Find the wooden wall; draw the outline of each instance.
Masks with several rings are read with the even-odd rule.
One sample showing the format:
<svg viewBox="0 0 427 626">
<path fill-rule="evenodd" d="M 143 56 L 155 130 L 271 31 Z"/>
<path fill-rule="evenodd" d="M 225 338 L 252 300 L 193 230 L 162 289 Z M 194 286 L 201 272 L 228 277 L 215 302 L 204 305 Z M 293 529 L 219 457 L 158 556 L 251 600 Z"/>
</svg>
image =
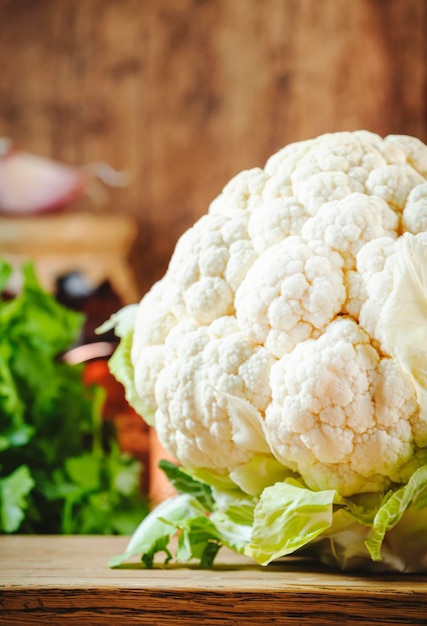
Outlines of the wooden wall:
<svg viewBox="0 0 427 626">
<path fill-rule="evenodd" d="M 208 204 L 237 171 L 263 164 L 268 156 L 286 143 L 330 131 L 364 128 L 380 133 L 412 133 L 427 142 L 427 2 L 423 0 L 0 0 L 0 135 L 11 137 L 26 149 L 77 165 L 102 159 L 132 175 L 128 188 L 111 192 L 111 209 L 136 215 L 141 228 L 134 259 L 142 294 L 164 271 L 178 236 L 206 211 Z"/>
</svg>

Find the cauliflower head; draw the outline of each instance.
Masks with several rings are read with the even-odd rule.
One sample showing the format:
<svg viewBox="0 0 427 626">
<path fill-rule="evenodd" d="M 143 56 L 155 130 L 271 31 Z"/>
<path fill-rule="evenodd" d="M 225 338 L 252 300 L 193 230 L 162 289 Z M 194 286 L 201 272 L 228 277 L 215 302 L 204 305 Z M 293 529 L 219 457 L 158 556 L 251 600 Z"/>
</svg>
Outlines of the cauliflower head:
<svg viewBox="0 0 427 626">
<path fill-rule="evenodd" d="M 427 406 L 423 384 L 427 379 L 419 350 L 422 334 L 415 343 L 410 339 L 413 327 L 427 310 L 427 146 L 414 137 L 394 135 L 383 137 L 367 131 L 332 133 L 288 145 L 267 160 L 265 167 L 243 171 L 227 184 L 202 217 L 179 239 L 166 273 L 135 308 L 130 355 L 134 391 L 144 409 L 143 417 L 154 424 L 163 445 L 183 467 L 229 476 L 261 455 L 275 460 L 313 490 L 335 489 L 343 497 L 368 492 L 383 492 L 393 483 L 405 482 L 417 466 L 425 462 L 427 441 Z"/>
</svg>

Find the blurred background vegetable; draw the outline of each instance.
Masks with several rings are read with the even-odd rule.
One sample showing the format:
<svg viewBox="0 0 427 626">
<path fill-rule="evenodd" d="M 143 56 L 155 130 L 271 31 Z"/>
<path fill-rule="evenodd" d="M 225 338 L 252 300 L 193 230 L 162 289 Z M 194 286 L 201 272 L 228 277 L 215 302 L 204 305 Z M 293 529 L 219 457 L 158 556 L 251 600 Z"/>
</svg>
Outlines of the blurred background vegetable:
<svg viewBox="0 0 427 626">
<path fill-rule="evenodd" d="M 147 511 L 147 501 L 141 488 L 143 467 L 136 458 L 122 451 L 112 422 L 103 419 L 107 388 L 86 379 L 84 364 L 70 364 L 63 355 L 80 340 L 85 316 L 62 305 L 51 295 L 41 290 L 32 265 L 28 264 L 23 268 L 24 280 L 21 294 L 0 300 L 0 533 L 37 533 L 112 534 L 130 533 Z M 0 292 L 4 292 L 12 269 L 0 260 Z"/>
</svg>

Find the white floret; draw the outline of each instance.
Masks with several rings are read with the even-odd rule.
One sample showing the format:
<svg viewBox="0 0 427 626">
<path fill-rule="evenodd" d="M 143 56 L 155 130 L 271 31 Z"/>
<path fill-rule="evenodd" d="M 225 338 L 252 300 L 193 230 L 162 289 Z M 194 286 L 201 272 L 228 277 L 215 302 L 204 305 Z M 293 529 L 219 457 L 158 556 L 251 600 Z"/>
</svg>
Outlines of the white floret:
<svg viewBox="0 0 427 626">
<path fill-rule="evenodd" d="M 381 359 L 371 344 L 369 336 L 352 320 L 344 317 L 332 322 L 322 336 L 299 344 L 292 353 L 286 355 L 273 366 L 271 372 L 272 401 L 266 411 L 266 428 L 270 444 L 280 460 L 300 473 L 309 486 L 314 489 L 336 488 L 344 496 L 368 490 L 378 490 L 389 484 L 390 475 L 397 470 L 411 457 L 416 445 L 412 427 L 419 410 L 412 384 L 392 359 Z"/>
<path fill-rule="evenodd" d="M 293 236 L 270 248 L 255 261 L 236 293 L 235 305 L 237 320 L 242 331 L 255 342 L 264 346 L 277 358 L 292 350 L 300 342 L 310 337 L 317 336 L 341 309 L 346 297 L 341 267 L 342 261 L 341 257 L 324 246 L 311 246 L 300 237 Z"/>
<path fill-rule="evenodd" d="M 388 146 L 392 145 L 401 151 L 405 155 L 407 163 L 408 163 L 420 174 L 425 177 L 427 177 L 427 146 L 419 139 L 413 136 L 401 135 L 388 135 L 384 140 L 384 145 Z"/>
<path fill-rule="evenodd" d="M 419 174 L 412 166 L 406 164 L 395 164 L 382 166 L 371 171 L 366 184 L 367 193 L 383 198 L 391 207 L 395 211 L 401 215 L 409 194 L 413 188 L 425 182 L 424 177 Z"/>
<path fill-rule="evenodd" d="M 165 277 L 152 286 L 152 287 L 144 296 L 137 306 L 134 323 L 135 332 L 132 347 L 132 360 L 136 357 L 142 348 L 148 345 L 156 345 L 163 344 L 171 329 L 179 322 L 171 310 L 170 294 L 171 286 L 167 278 Z"/>
<path fill-rule="evenodd" d="M 296 203 L 296 199 L 294 197 L 294 193 L 290 177 L 284 176 L 274 176 L 267 181 L 264 188 L 263 193 L 263 203 L 267 205 L 274 201 L 278 199 L 285 198 L 292 198 Z"/>
<path fill-rule="evenodd" d="M 371 279 L 373 275 L 383 271 L 388 258 L 394 253 L 395 247 L 395 240 L 390 237 L 380 237 L 364 245 L 357 254 L 356 261 L 357 270 L 361 275 L 366 284 Z"/>
<path fill-rule="evenodd" d="M 396 249 L 396 241 L 388 237 L 382 237 L 368 243 L 362 248 L 357 257 L 357 265 L 359 273 L 364 283 L 366 294 L 366 298 L 360 309 L 359 322 L 362 327 L 369 335 L 373 344 L 382 354 L 390 356 L 390 351 L 380 325 L 380 315 L 385 303 L 393 288 L 393 259 Z"/>
<path fill-rule="evenodd" d="M 143 298 L 138 306 L 134 323 L 135 330 L 131 350 L 131 359 L 134 370 L 134 383 L 138 394 L 148 411 L 154 412 L 156 408 L 154 389 L 157 378 L 165 363 L 164 356 L 165 352 L 164 343 L 171 330 L 177 325 L 178 321 L 171 311 L 168 298 L 170 291 L 170 286 L 164 277 L 162 280 L 157 282 Z"/>
<path fill-rule="evenodd" d="M 382 236 L 397 236 L 398 218 L 385 201 L 378 197 L 357 193 L 353 193 L 338 201 L 325 204 L 320 208 L 316 215 L 306 222 L 302 230 L 302 237 L 308 241 L 313 240 L 321 240 L 334 250 L 340 253 L 344 260 L 344 269 L 355 269 L 357 253 L 367 242 Z"/>
<path fill-rule="evenodd" d="M 358 132 L 354 133 L 337 133 L 320 136 L 307 152 L 302 156 L 292 174 L 292 183 L 294 194 L 313 216 L 324 202 L 339 200 L 352 193 L 357 192 L 364 193 L 366 182 L 372 169 L 385 165 L 387 162 L 381 152 L 381 141 L 378 136 L 367 132 Z"/>
<path fill-rule="evenodd" d="M 268 160 L 265 169 L 271 177 L 266 183 L 264 191 L 264 199 L 268 200 L 280 197 L 293 197 L 304 206 L 309 213 L 314 215 L 323 203 L 341 199 L 354 192 L 376 194 L 372 189 L 376 186 L 382 196 L 397 197 L 397 189 L 385 191 L 383 187 L 388 174 L 397 175 L 403 182 L 405 178 L 405 170 L 412 165 L 415 170 L 423 172 L 425 146 L 403 136 L 390 136 L 384 141 L 379 135 L 366 131 L 323 134 L 315 139 L 288 145 Z M 379 170 L 372 181 L 366 186 L 373 170 Z M 395 169 L 382 171 L 388 166 L 394 166 Z"/>
<path fill-rule="evenodd" d="M 361 309 L 367 298 L 366 285 L 360 273 L 356 270 L 346 270 L 344 273 L 344 284 L 347 296 L 342 308 L 342 313 L 347 314 L 354 318 L 357 322 L 359 319 Z"/>
<path fill-rule="evenodd" d="M 324 204 L 315 215 L 304 224 L 301 233 L 303 238 L 308 241 L 321 241 L 325 243 L 333 250 L 340 254 L 344 261 L 344 281 L 347 297 L 342 309 L 342 313 L 347 313 L 358 321 L 361 308 L 367 297 L 365 280 L 360 272 L 356 270 L 356 258 L 359 251 L 364 247 L 367 242 L 378 240 L 383 237 L 397 238 L 399 218 L 382 198 L 358 193 L 353 193 L 338 201 Z"/>
<path fill-rule="evenodd" d="M 412 189 L 407 198 L 406 204 L 403 211 L 402 220 L 403 229 L 413 234 L 421 233 L 427 231 L 427 182 L 417 186 Z"/>
<path fill-rule="evenodd" d="M 313 174 L 305 179 L 299 180 L 293 179 L 293 187 L 295 195 L 299 202 L 305 206 L 307 211 L 313 216 L 323 204 L 344 198 L 353 192 L 360 191 L 361 187 L 350 183 L 350 179 L 344 172 L 338 171 L 328 171 Z"/>
<path fill-rule="evenodd" d="M 186 467 L 214 469 L 224 471 L 247 461 L 254 456 L 258 443 L 242 445 L 236 437 L 234 424 L 230 416 L 228 396 L 243 398 L 262 414 L 271 396 L 268 379 L 273 360 L 265 348 L 257 346 L 241 333 L 233 316 L 217 320 L 209 327 L 201 327 L 188 322 L 177 327 L 171 333 L 166 346 L 166 366 L 159 375 L 156 387 L 156 399 L 158 407 L 156 414 L 156 427 L 163 446 Z M 260 445 L 263 451 L 269 450 L 267 444 L 263 438 Z"/>
<path fill-rule="evenodd" d="M 259 256 L 272 246 L 280 242 L 289 236 L 301 234 L 302 227 L 310 216 L 302 205 L 292 197 L 287 198 L 278 198 L 266 203 L 257 209 L 251 214 L 248 225 L 248 231 L 252 241 L 255 250 Z"/>
<path fill-rule="evenodd" d="M 179 239 L 168 269 L 167 278 L 171 287 L 169 297 L 172 311 L 177 318 L 189 317 L 200 324 L 208 324 L 219 317 L 234 314 L 234 293 L 256 257 L 247 230 L 247 220 L 239 212 L 232 217 L 221 214 L 208 214 L 204 216 Z"/>
<path fill-rule="evenodd" d="M 236 212 L 243 212 L 247 218 L 251 211 L 258 207 L 262 202 L 262 196 L 265 185 L 269 179 L 269 175 L 261 168 L 253 168 L 241 172 L 231 179 L 223 189 L 220 195 L 212 201 L 209 207 L 209 213 L 220 214 L 230 216 L 234 216 Z"/>
</svg>

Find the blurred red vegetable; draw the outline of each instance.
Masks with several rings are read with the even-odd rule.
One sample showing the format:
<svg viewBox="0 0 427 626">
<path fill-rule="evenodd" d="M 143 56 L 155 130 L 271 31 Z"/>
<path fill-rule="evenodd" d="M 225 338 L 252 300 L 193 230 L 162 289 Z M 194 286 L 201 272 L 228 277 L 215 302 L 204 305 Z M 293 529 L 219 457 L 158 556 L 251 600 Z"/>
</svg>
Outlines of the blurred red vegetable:
<svg viewBox="0 0 427 626">
<path fill-rule="evenodd" d="M 0 138 L 0 212 L 10 215 L 25 215 L 41 213 L 63 209 L 87 195 L 97 200 L 105 198 L 101 194 L 102 188 L 99 181 L 111 187 L 120 187 L 126 185 L 128 181 L 126 174 L 116 171 L 106 163 L 93 163 L 79 167 L 70 166 L 56 160 L 36 155 L 19 148 L 10 140 L 6 138 Z"/>
</svg>

